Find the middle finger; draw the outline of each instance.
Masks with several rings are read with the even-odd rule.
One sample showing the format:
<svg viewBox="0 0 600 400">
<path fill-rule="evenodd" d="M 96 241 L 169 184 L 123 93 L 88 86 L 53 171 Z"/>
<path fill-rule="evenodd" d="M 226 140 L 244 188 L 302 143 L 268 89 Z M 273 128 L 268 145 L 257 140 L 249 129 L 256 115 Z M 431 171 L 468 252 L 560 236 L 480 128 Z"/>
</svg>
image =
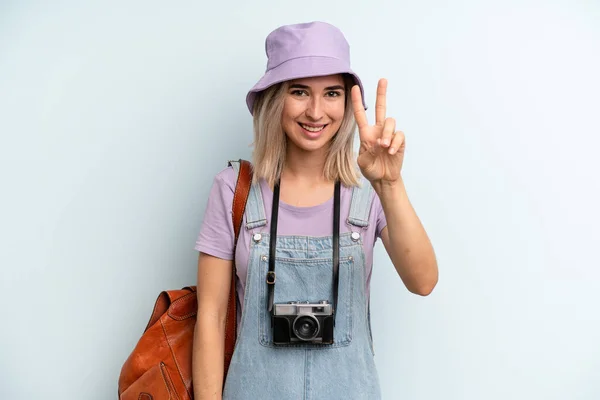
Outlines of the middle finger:
<svg viewBox="0 0 600 400">
<path fill-rule="evenodd" d="M 393 134 L 394 134 L 396 126 L 396 122 L 394 118 L 386 118 L 383 125 L 383 128 L 380 140 L 381 140 L 381 146 L 387 148 L 391 143 Z"/>
</svg>

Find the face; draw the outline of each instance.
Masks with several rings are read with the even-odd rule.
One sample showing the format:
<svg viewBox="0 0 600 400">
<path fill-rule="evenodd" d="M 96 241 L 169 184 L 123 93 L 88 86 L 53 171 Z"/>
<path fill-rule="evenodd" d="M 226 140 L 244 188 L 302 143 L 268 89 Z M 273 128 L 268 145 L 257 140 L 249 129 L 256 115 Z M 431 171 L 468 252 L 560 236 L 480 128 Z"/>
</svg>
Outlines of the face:
<svg viewBox="0 0 600 400">
<path fill-rule="evenodd" d="M 325 149 L 340 127 L 344 116 L 345 106 L 345 90 L 342 75 L 332 75 L 330 76 L 305 78 L 291 81 L 285 99 L 282 117 L 282 127 L 288 139 L 288 146 L 294 146 L 305 151 L 313 151 Z"/>
</svg>

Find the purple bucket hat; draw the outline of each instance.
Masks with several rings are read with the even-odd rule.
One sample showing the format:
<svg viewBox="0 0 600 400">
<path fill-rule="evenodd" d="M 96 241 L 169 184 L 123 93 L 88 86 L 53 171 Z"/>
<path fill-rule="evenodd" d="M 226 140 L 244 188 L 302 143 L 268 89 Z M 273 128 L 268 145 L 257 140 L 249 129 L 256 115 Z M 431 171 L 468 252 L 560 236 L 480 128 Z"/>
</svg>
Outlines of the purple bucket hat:
<svg viewBox="0 0 600 400">
<path fill-rule="evenodd" d="M 257 93 L 262 91 L 275 84 L 288 80 L 345 73 L 350 74 L 360 88 L 365 109 L 367 108 L 365 101 L 363 86 L 359 78 L 350 68 L 350 56 L 349 45 L 341 31 L 333 25 L 321 22 L 306 23 L 282 26 L 273 31 L 267 36 L 265 46 L 268 59 L 266 73 L 248 93 L 246 99 L 247 105 L 251 114 Z"/>
</svg>

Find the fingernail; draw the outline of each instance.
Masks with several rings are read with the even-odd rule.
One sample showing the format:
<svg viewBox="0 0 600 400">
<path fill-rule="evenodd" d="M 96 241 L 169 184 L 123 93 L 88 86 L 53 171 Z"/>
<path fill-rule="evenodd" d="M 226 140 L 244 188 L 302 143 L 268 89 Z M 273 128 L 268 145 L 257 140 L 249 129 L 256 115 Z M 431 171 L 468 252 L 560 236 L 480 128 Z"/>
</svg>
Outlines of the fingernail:
<svg viewBox="0 0 600 400">
<path fill-rule="evenodd" d="M 384 139 L 384 144 L 385 146 L 389 146 L 390 142 L 390 140 L 388 139 Z"/>
<path fill-rule="evenodd" d="M 394 154 L 396 151 L 396 149 L 392 147 L 393 148 L 390 148 L 389 152 L 390 154 Z"/>
</svg>

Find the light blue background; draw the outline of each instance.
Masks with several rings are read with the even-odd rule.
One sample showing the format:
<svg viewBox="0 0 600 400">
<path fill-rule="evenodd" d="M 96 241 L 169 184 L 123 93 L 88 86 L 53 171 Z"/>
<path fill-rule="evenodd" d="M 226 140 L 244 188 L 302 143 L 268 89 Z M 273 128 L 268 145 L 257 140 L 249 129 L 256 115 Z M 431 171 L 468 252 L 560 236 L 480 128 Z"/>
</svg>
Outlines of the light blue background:
<svg viewBox="0 0 600 400">
<path fill-rule="evenodd" d="M 377 78 L 389 78 L 388 115 L 396 118 L 408 141 L 403 172 L 412 201 L 433 242 L 439 260 L 440 282 L 432 295 L 424 298 L 407 293 L 380 245 L 376 249 L 372 296 L 376 356 L 385 399 L 435 400 L 596 400 L 600 398 L 600 312 L 599 210 L 600 7 L 597 1 L 330 1 L 195 1 L 43 2 L 3 0 L 0 4 L 0 226 L 1 254 L 0 399 L 116 399 L 118 371 L 141 334 L 159 291 L 195 283 L 196 253 L 193 248 L 213 176 L 232 158 L 251 157 L 251 119 L 244 102 L 245 92 L 265 71 L 264 38 L 277 25 L 323 19 L 341 27 L 351 44 L 354 68 L 364 80 L 372 118 Z"/>
</svg>

